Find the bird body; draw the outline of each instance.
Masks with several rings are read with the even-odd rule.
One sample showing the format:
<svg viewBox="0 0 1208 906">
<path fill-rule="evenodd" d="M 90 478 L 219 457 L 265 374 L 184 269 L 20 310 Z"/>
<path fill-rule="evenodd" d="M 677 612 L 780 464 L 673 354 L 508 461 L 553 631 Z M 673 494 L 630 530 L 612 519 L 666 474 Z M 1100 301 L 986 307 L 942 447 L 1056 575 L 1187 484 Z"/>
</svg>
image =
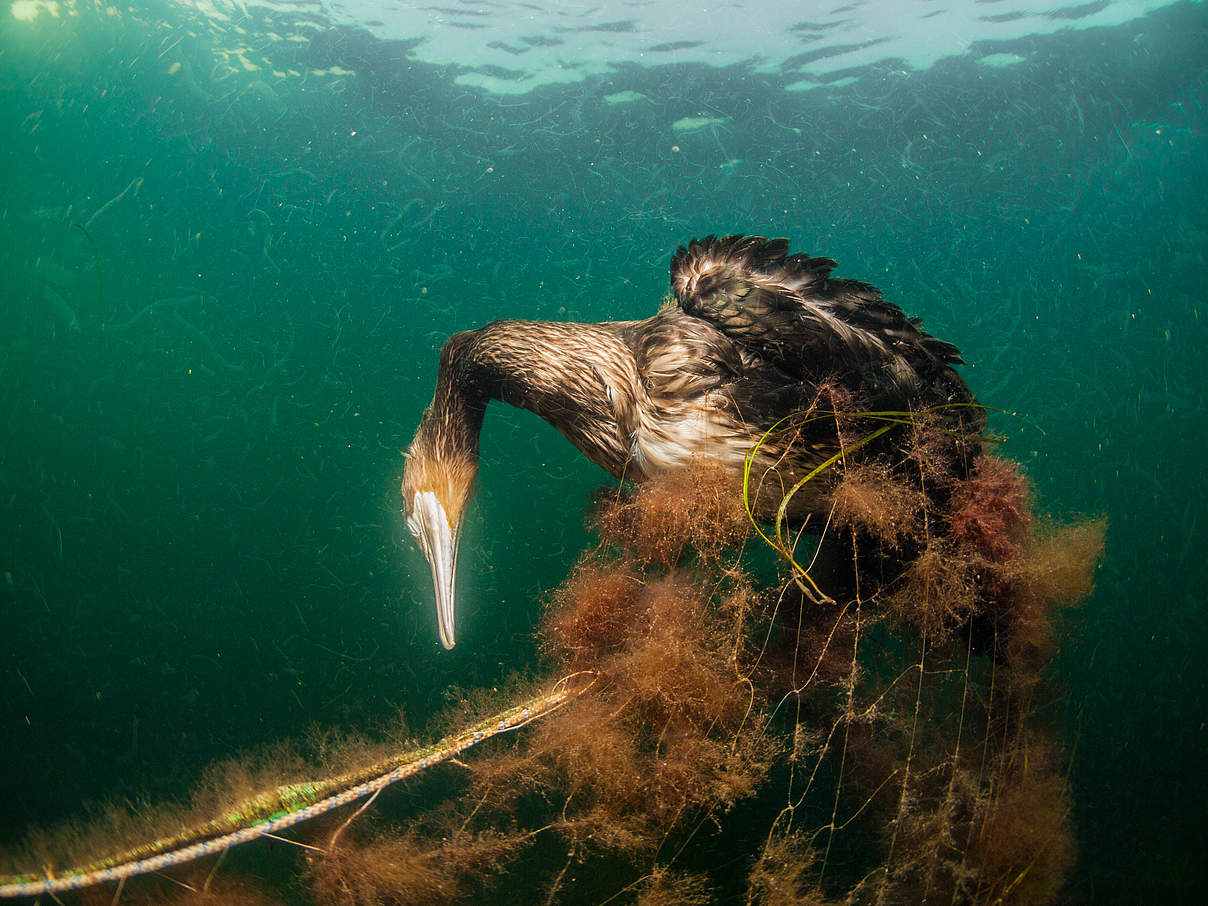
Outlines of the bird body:
<svg viewBox="0 0 1208 906">
<path fill-rule="evenodd" d="M 478 437 L 487 404 L 494 398 L 532 411 L 552 424 L 592 461 L 617 478 L 641 480 L 704 455 L 717 459 L 737 472 L 765 432 L 785 416 L 809 406 L 824 386 L 843 388 L 868 409 L 901 411 L 973 400 L 972 395 L 951 366 L 961 362 L 956 348 L 930 336 L 868 284 L 831 278 L 832 260 L 787 253 L 787 241 L 734 236 L 696 240 L 678 251 L 671 266 L 672 295 L 654 316 L 638 321 L 583 323 L 503 320 L 453 335 L 442 348 L 436 391 L 408 451 L 402 487 L 409 526 L 432 566 L 442 644 L 452 648 L 454 576 L 460 522 L 477 471 Z M 774 508 L 788 487 L 838 449 L 833 426 L 815 436 L 795 435 L 759 445 L 757 470 L 776 476 L 757 508 Z M 825 509 L 825 482 L 794 499 L 800 515 Z"/>
</svg>

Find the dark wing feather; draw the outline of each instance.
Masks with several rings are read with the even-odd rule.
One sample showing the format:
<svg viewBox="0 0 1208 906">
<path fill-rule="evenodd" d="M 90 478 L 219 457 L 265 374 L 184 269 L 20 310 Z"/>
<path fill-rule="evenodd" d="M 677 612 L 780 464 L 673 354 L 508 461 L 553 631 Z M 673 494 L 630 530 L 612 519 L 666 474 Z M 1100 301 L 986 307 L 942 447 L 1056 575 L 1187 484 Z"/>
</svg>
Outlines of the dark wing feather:
<svg viewBox="0 0 1208 906">
<path fill-rule="evenodd" d="M 794 379 L 815 382 L 836 376 L 884 402 L 925 397 L 934 401 L 972 398 L 950 365 L 962 362 L 956 348 L 921 331 L 919 320 L 908 318 L 897 306 L 884 300 L 876 288 L 858 281 L 830 278 L 835 261 L 789 253 L 787 240 L 737 235 L 720 238 L 711 236 L 679 248 L 671 263 L 671 285 L 675 300 L 684 312 L 711 322 L 738 343 Z"/>
</svg>

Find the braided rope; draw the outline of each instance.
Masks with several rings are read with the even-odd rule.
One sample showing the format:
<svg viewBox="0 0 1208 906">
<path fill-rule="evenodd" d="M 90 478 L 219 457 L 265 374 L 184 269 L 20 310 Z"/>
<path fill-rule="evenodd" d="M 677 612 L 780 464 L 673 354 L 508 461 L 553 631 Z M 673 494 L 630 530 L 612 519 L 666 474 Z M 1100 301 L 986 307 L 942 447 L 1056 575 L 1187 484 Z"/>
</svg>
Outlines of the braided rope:
<svg viewBox="0 0 1208 906">
<path fill-rule="evenodd" d="M 371 766 L 332 778 L 284 785 L 248 801 L 217 818 L 168 837 L 161 838 L 92 863 L 60 870 L 0 877 L 0 899 L 70 891 L 145 874 L 180 865 L 296 825 L 373 794 L 398 781 L 413 776 L 499 734 L 519 728 L 554 711 L 586 691 L 594 681 L 593 674 L 574 674 L 559 681 L 550 691 L 493 716 L 461 732 L 446 737 L 432 745 L 406 752 Z"/>
</svg>

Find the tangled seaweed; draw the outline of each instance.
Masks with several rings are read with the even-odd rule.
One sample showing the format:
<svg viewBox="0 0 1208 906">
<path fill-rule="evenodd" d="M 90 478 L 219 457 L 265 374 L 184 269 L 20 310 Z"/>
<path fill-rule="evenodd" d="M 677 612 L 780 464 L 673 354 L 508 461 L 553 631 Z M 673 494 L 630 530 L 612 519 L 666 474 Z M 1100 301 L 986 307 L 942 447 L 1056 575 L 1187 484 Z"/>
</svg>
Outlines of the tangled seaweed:
<svg viewBox="0 0 1208 906">
<path fill-rule="evenodd" d="M 601 539 L 546 602 L 537 636 L 551 676 L 591 675 L 594 680 L 519 732 L 497 737 L 419 780 L 417 792 L 323 817 L 298 841 L 310 898 L 322 904 L 573 902 L 808 904 L 1056 903 L 1075 857 L 1058 729 L 1042 720 L 1047 668 L 1059 645 L 1062 611 L 1089 594 L 1105 537 L 1102 519 L 1062 524 L 1035 515 L 1035 495 L 1016 463 L 995 455 L 966 458 L 970 447 L 936 414 L 882 416 L 872 427 L 857 413 L 835 422 L 853 441 L 825 468 L 832 509 L 823 540 L 838 554 L 812 570 L 821 598 L 802 585 L 795 561 L 780 559 L 780 573 L 757 581 L 748 548 L 783 536 L 754 533 L 740 479 L 711 461 L 600 496 L 591 520 Z M 274 902 L 211 864 L 179 876 L 179 903 Z M 237 784 L 221 806 L 237 812 L 269 782 L 233 764 L 208 785 Z M 162 886 L 133 884 L 85 895 L 84 902 L 167 902 Z M 863 442 L 874 431 L 894 444 Z M 377 749 L 350 760 L 381 760 Z"/>
</svg>

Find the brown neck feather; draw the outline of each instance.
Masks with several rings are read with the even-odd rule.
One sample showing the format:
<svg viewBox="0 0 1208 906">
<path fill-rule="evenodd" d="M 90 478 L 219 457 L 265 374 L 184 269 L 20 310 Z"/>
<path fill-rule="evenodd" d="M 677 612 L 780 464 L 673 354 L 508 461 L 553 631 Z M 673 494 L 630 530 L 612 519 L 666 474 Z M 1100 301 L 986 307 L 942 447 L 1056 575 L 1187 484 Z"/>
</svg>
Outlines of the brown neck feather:
<svg viewBox="0 0 1208 906">
<path fill-rule="evenodd" d="M 405 505 L 410 506 L 414 493 L 428 490 L 435 491 L 452 524 L 456 524 L 472 491 L 478 464 L 478 440 L 488 399 L 474 379 L 473 371 L 465 368 L 465 357 L 458 353 L 466 334 L 459 334 L 448 341 L 442 351 L 436 389 L 431 403 L 426 410 L 407 453 L 402 490 Z"/>
<path fill-rule="evenodd" d="M 598 324 L 502 320 L 451 337 L 442 352 L 440 373 L 432 414 L 447 413 L 437 439 L 448 448 L 476 453 L 478 433 L 487 401 L 497 399 L 534 412 L 555 427 L 591 460 L 616 475 L 624 468 L 628 450 L 623 413 L 633 408 L 637 374 L 631 347 L 621 338 L 622 322 Z"/>
</svg>

